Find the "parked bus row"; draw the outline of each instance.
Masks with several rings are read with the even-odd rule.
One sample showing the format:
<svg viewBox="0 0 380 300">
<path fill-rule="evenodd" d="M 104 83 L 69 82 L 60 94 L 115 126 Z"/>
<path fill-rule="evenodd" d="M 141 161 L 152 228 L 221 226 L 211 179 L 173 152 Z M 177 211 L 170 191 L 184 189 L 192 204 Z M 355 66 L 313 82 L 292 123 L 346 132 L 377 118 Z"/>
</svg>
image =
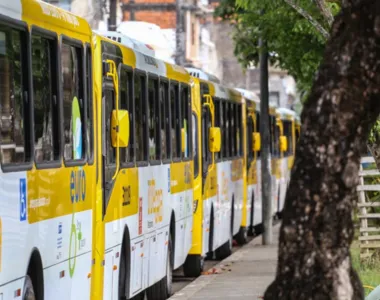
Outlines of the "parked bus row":
<svg viewBox="0 0 380 300">
<path fill-rule="evenodd" d="M 187 69 L 161 61 L 150 55 L 149 48 L 141 44 L 128 45 L 120 33 L 94 33 L 85 20 L 61 9 L 36 0 L 0 0 L 0 300 L 139 299 L 146 295 L 149 300 L 165 300 L 171 295 L 173 270 L 182 267 L 186 276 L 197 276 L 201 274 L 205 257 L 226 258 L 231 252 L 233 239 L 242 244 L 246 242 L 248 234 L 262 223 L 260 110 L 259 100 L 253 92 L 224 87 L 215 78 L 195 69 Z M 270 157 L 274 216 L 281 213 L 301 124 L 293 111 L 270 107 Z"/>
</svg>

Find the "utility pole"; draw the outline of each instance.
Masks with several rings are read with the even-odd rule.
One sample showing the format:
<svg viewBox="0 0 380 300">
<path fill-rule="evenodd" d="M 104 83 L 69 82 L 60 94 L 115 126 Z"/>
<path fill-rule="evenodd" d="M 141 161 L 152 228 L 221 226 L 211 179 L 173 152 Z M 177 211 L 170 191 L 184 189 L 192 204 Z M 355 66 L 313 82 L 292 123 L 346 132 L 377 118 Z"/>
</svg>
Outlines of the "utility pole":
<svg viewBox="0 0 380 300">
<path fill-rule="evenodd" d="M 108 26 L 108 30 L 112 31 L 116 31 L 117 25 L 117 8 L 118 0 L 109 0 L 109 15 Z"/>
<path fill-rule="evenodd" d="M 182 0 L 176 0 L 176 57 L 175 61 L 177 65 L 183 66 L 184 64 L 184 30 L 183 26 L 184 21 L 183 14 Z"/>
<path fill-rule="evenodd" d="M 259 41 L 260 55 L 260 111 L 261 115 L 260 120 L 260 124 L 262 140 L 261 157 L 262 190 L 262 199 L 263 203 L 262 208 L 262 216 L 264 228 L 263 239 L 263 244 L 268 245 L 272 243 L 273 236 L 272 221 L 272 206 L 271 183 L 270 165 L 269 162 L 270 155 L 269 151 L 270 147 L 270 138 L 269 107 L 269 99 L 268 76 L 268 54 L 265 41 L 262 36 Z"/>
</svg>

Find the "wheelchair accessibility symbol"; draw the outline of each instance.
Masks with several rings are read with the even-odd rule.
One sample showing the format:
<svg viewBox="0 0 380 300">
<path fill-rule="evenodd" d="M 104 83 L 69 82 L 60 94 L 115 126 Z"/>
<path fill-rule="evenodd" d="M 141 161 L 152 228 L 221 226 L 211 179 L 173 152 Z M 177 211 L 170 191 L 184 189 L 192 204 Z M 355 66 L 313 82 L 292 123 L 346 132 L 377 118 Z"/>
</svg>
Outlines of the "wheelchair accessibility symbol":
<svg viewBox="0 0 380 300">
<path fill-rule="evenodd" d="M 27 205 L 26 200 L 27 202 L 26 195 L 26 179 L 21 177 L 20 182 L 20 221 L 25 221 L 27 217 Z"/>
</svg>

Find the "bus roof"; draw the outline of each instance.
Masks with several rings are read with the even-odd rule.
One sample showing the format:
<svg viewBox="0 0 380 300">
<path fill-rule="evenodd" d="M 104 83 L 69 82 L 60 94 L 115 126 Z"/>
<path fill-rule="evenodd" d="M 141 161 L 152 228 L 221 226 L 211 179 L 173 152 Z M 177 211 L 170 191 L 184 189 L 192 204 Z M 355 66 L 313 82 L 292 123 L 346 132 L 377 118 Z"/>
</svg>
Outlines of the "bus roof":
<svg viewBox="0 0 380 300">
<path fill-rule="evenodd" d="M 70 37 L 72 32 L 76 32 L 75 33 L 89 36 L 92 35 L 90 25 L 86 20 L 58 7 L 52 5 L 38 0 L 0 0 L 0 11 L 10 12 L 10 16 L 15 19 L 25 21 L 42 27 L 46 29 L 50 27 L 62 28 Z"/>
<path fill-rule="evenodd" d="M 168 63 L 148 54 L 144 51 L 145 53 L 139 51 L 126 45 L 112 39 L 102 33 L 98 32 L 94 32 L 94 35 L 98 37 L 101 43 L 103 41 L 114 45 L 120 49 L 123 56 L 123 63 L 131 67 L 139 69 L 160 76 L 164 76 L 168 78 L 178 80 L 176 81 L 189 82 L 190 80 L 190 74 L 186 70 L 186 69 L 180 66 Z"/>
</svg>

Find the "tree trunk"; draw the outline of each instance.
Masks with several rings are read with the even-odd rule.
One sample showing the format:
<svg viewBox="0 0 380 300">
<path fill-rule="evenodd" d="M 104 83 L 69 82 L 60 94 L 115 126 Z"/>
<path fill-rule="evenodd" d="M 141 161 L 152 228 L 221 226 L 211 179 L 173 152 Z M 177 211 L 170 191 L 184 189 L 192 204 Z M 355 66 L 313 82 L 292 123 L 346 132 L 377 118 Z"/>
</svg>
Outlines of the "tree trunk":
<svg viewBox="0 0 380 300">
<path fill-rule="evenodd" d="M 357 300 L 364 298 L 362 284 L 352 267 L 349 249 L 354 235 L 352 213 L 356 200 L 355 196 L 360 159 L 360 146 L 365 143 L 369 132 L 380 112 L 380 33 L 380 0 L 347 0 L 341 14 L 337 16 L 332 29 L 331 38 L 326 47 L 325 57 L 302 115 L 302 134 L 296 153 L 296 159 L 285 204 L 279 242 L 279 254 L 276 278 L 265 293 L 265 300 L 287 300 L 326 299 Z"/>
</svg>

